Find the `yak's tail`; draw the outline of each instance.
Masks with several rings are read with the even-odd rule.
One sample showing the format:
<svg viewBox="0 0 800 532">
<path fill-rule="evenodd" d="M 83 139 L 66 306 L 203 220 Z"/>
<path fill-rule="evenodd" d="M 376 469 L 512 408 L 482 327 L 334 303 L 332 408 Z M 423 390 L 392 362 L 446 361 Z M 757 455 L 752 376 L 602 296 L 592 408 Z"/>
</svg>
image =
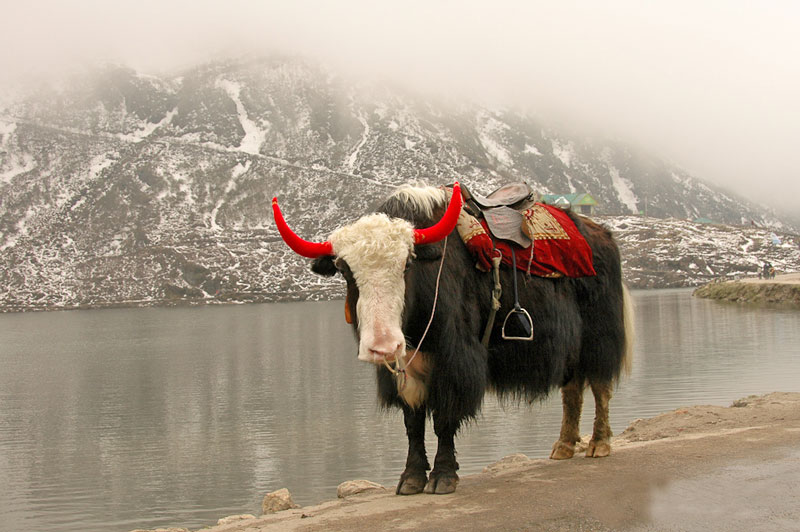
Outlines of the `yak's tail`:
<svg viewBox="0 0 800 532">
<path fill-rule="evenodd" d="M 634 324 L 633 301 L 627 288 L 623 283 L 623 315 L 625 338 L 624 345 L 624 349 L 622 361 L 622 373 L 627 376 L 631 374 L 633 359 L 633 348 L 635 336 Z"/>
</svg>

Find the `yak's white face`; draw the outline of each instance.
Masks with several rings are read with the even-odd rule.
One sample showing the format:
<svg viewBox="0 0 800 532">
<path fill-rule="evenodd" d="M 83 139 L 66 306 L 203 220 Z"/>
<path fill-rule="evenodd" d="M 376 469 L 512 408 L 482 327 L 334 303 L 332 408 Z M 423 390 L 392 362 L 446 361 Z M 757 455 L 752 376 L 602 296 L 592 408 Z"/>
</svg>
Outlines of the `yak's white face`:
<svg viewBox="0 0 800 532">
<path fill-rule="evenodd" d="M 390 218 L 383 214 L 372 214 L 334 232 L 329 239 L 336 255 L 348 264 L 358 288 L 359 296 L 356 308 L 358 318 L 359 340 L 358 359 L 379 364 L 405 354 L 406 342 L 402 329 L 402 316 L 404 308 L 405 294 L 404 272 L 414 245 L 414 231 L 412 225 L 405 220 Z"/>
</svg>

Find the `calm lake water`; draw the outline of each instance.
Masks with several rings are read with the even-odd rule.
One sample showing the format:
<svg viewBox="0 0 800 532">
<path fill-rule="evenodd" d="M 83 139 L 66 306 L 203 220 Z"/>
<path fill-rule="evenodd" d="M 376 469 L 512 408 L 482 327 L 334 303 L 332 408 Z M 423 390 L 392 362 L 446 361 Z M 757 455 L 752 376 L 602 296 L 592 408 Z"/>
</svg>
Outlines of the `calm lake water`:
<svg viewBox="0 0 800 532">
<path fill-rule="evenodd" d="M 303 506 L 335 497 L 336 485 L 345 480 L 365 478 L 393 487 L 405 463 L 406 443 L 401 414 L 381 412 L 376 405 L 373 367 L 357 361 L 353 336 L 344 321 L 342 301 L 331 302 L 166 309 L 129 309 L 0 315 L 0 530 L 117 531 L 164 526 L 203 527 L 228 514 L 260 512 L 260 501 L 266 493 L 286 486 Z M 800 312 L 739 306 L 692 298 L 688 290 L 634 292 L 637 315 L 637 340 L 633 374 L 621 384 L 611 405 L 612 425 L 618 434 L 633 420 L 697 403 L 726 405 L 743 396 L 774 391 L 800 391 Z M 462 474 L 473 473 L 508 454 L 521 451 L 531 457 L 546 457 L 560 429 L 560 401 L 557 393 L 543 404 L 503 407 L 488 398 L 480 422 L 465 429 L 457 442 Z M 593 400 L 587 392 L 582 433 L 591 431 Z M 430 428 L 429 450 L 436 449 Z"/>
</svg>

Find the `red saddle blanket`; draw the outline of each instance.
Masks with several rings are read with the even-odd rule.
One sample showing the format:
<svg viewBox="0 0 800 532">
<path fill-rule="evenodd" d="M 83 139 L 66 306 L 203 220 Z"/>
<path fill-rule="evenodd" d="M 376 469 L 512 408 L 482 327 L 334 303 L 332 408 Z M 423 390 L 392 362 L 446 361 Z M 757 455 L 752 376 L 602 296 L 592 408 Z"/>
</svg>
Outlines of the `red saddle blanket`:
<svg viewBox="0 0 800 532">
<path fill-rule="evenodd" d="M 559 277 L 564 276 L 576 278 L 595 275 L 592 251 L 582 234 L 578 230 L 574 223 L 564 211 L 557 207 L 536 203 L 533 207 L 523 212 L 523 231 L 533 242 L 532 247 L 524 248 L 506 241 L 496 240 L 494 245 L 502 254 L 502 263 L 510 266 L 512 262 L 511 249 L 513 245 L 516 256 L 516 265 L 518 269 L 540 277 Z M 483 218 L 480 222 L 484 229 L 489 232 L 486 222 Z"/>
</svg>

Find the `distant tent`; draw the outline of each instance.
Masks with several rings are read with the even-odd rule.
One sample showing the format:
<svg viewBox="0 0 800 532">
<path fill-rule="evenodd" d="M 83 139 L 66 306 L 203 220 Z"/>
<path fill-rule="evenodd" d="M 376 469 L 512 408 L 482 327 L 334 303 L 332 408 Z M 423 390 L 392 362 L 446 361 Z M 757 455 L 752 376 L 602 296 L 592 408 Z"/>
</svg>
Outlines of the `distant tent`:
<svg viewBox="0 0 800 532">
<path fill-rule="evenodd" d="M 552 205 L 562 208 L 573 208 L 581 214 L 590 215 L 595 214 L 595 208 L 598 204 L 596 200 L 588 193 L 571 193 L 569 194 L 545 194 L 541 196 L 540 201 L 545 204 Z"/>
<path fill-rule="evenodd" d="M 699 218 L 695 218 L 692 222 L 706 224 L 711 224 L 715 223 L 714 221 L 708 218 L 704 218 L 703 217 Z"/>
<path fill-rule="evenodd" d="M 781 245 L 782 243 L 779 237 L 774 233 L 773 233 L 770 235 L 773 246 L 774 245 Z"/>
</svg>

